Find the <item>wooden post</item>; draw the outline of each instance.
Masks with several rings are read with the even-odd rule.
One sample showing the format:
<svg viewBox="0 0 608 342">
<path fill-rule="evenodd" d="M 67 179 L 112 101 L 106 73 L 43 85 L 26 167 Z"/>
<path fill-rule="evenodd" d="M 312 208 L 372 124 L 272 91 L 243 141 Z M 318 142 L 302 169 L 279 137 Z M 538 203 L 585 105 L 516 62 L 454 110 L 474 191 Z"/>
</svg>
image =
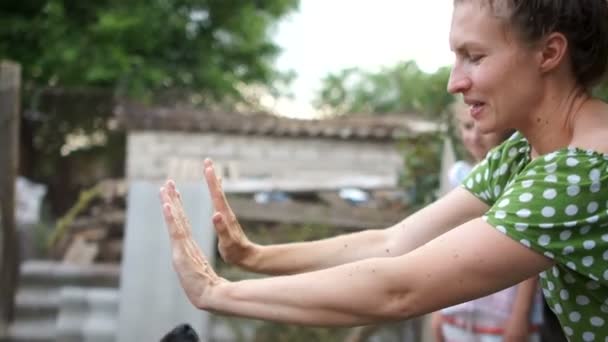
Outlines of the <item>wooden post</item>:
<svg viewBox="0 0 608 342">
<path fill-rule="evenodd" d="M 14 304 L 19 272 L 19 243 L 15 215 L 15 182 L 17 174 L 18 158 L 20 103 L 21 68 L 18 64 L 6 61 L 0 61 L 0 200 L 0 229 L 0 315 L 0 333 L 5 333 L 6 326 L 14 319 Z"/>
</svg>

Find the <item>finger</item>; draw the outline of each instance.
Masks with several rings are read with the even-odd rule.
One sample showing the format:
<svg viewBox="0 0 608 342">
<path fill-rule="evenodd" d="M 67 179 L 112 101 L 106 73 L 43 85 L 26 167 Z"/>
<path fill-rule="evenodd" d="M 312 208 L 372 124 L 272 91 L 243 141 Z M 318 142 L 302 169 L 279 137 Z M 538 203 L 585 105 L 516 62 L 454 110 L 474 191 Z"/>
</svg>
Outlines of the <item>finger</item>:
<svg viewBox="0 0 608 342">
<path fill-rule="evenodd" d="M 229 205 L 226 199 L 225 194 L 222 187 L 223 185 L 223 181 L 222 177 L 216 175 L 212 160 L 208 158 L 204 160 L 204 173 L 211 196 L 214 207 L 216 210 L 225 212 L 231 210 Z"/>
<path fill-rule="evenodd" d="M 222 190 L 214 170 L 212 166 L 205 168 L 204 172 L 205 176 L 209 189 L 213 205 L 216 210 L 223 212 L 227 212 L 229 209 L 225 196 Z"/>
<path fill-rule="evenodd" d="M 174 219 L 171 211 L 171 207 L 170 204 L 166 203 L 165 202 L 162 206 L 163 216 L 168 227 L 171 227 L 174 223 Z"/>
<path fill-rule="evenodd" d="M 174 200 L 181 203 L 181 199 L 182 201 L 181 195 L 176 185 L 174 180 L 170 179 L 166 181 L 171 194 Z"/>
<path fill-rule="evenodd" d="M 185 212 L 183 208 L 183 204 L 182 204 L 180 195 L 173 180 L 170 180 L 167 182 L 169 191 L 169 197 L 171 198 L 171 202 L 174 215 L 184 233 L 189 233 L 191 229 L 189 221 Z"/>
<path fill-rule="evenodd" d="M 161 187 L 160 192 L 161 203 L 164 207 L 165 204 L 171 204 L 172 202 L 168 192 L 168 188 L 165 186 L 163 187 Z"/>
<path fill-rule="evenodd" d="M 167 187 L 161 187 L 160 194 L 162 206 L 162 211 L 165 223 L 169 232 L 170 237 L 174 238 L 175 237 L 183 235 L 180 231 L 179 225 L 176 221 L 175 215 L 171 204 Z"/>
<path fill-rule="evenodd" d="M 175 220 L 175 216 L 171 206 L 169 203 L 165 203 L 162 208 L 163 210 L 163 214 L 168 231 L 169 235 L 172 239 L 183 239 L 186 235 L 183 229 L 182 230 Z"/>
<path fill-rule="evenodd" d="M 183 208 L 183 204 L 182 197 L 180 192 L 177 188 L 175 183 L 173 180 L 169 180 L 168 182 L 170 186 L 171 195 L 172 199 L 173 200 L 175 205 L 178 205 Z"/>
<path fill-rule="evenodd" d="M 175 220 L 179 220 L 180 218 L 176 215 L 179 210 L 181 206 L 178 200 L 177 200 L 175 184 L 172 180 L 167 180 L 165 184 L 165 193 L 167 203 L 171 204 L 171 206 L 173 210 L 173 215 Z"/>
<path fill-rule="evenodd" d="M 227 227 L 226 222 L 223 215 L 219 212 L 216 212 L 212 217 L 212 221 L 217 234 L 220 239 L 226 236 L 228 228 Z"/>
<path fill-rule="evenodd" d="M 211 159 L 207 158 L 204 162 L 204 167 L 205 177 L 207 178 L 206 171 L 207 169 L 211 169 L 211 171 L 213 175 L 214 178 L 219 178 L 215 173 L 215 169 L 214 164 Z M 221 190 L 221 180 L 219 183 Z M 209 184 L 208 179 L 207 179 L 206 179 Z"/>
<path fill-rule="evenodd" d="M 176 196 L 177 191 L 175 183 L 173 180 L 169 179 L 166 183 L 169 195 L 170 195 L 172 201 L 175 201 L 177 198 L 177 194 Z"/>
<path fill-rule="evenodd" d="M 164 202 L 170 205 L 170 209 L 172 225 L 171 230 L 172 237 L 181 238 L 190 235 L 190 226 L 184 211 L 183 206 L 178 196 L 174 181 L 168 179 L 165 184 L 164 190 L 162 191 Z"/>
<path fill-rule="evenodd" d="M 162 205 L 162 209 L 164 220 L 170 236 L 173 236 L 174 224 L 173 216 L 172 215 L 170 205 L 166 203 Z"/>
</svg>

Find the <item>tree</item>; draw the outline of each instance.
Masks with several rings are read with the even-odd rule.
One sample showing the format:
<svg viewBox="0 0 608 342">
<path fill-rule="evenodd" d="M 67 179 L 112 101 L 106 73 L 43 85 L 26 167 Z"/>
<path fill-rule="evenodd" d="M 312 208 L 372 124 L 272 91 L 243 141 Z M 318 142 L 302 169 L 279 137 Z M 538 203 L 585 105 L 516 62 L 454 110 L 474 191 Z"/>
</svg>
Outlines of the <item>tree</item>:
<svg viewBox="0 0 608 342">
<path fill-rule="evenodd" d="M 287 77 L 273 69 L 273 60 L 279 50 L 270 37 L 271 29 L 279 19 L 297 8 L 299 0 L 238 1 L 234 0 L 106 0 L 87 1 L 65 0 L 0 1 L 0 57 L 20 62 L 23 70 L 23 107 L 26 113 L 22 125 L 22 144 L 25 158 L 21 173 L 50 185 L 50 195 L 63 187 L 72 174 L 55 175 L 71 159 L 102 158 L 112 176 L 122 176 L 125 138 L 124 133 L 111 129 L 113 101 L 117 98 L 128 98 L 169 105 L 221 106 L 230 109 L 247 100 L 242 91 L 243 85 L 262 87 L 274 92 Z M 68 148 L 69 140 L 88 141 L 76 150 Z M 90 186 L 97 180 L 92 177 L 82 186 Z M 63 198 L 68 189 L 61 189 Z M 62 212 L 66 207 L 54 210 Z"/>
<path fill-rule="evenodd" d="M 401 113 L 415 113 L 447 123 L 449 137 L 454 136 L 451 124 L 449 108 L 455 98 L 446 91 L 450 68 L 444 67 L 431 74 L 425 73 L 412 61 L 406 61 L 392 67 L 384 68 L 377 72 L 370 72 L 355 68 L 347 69 L 326 76 L 315 101 L 316 106 L 330 115 L 351 115 L 355 113 L 378 115 Z M 410 190 L 410 196 L 414 207 L 422 206 L 434 200 L 439 184 L 439 176 L 436 171 L 440 169 L 440 154 L 445 134 L 441 132 L 420 137 L 417 144 L 405 143 L 398 145 L 404 156 L 404 170 L 400 182 L 401 186 Z"/>
<path fill-rule="evenodd" d="M 608 80 L 605 79 L 593 89 L 593 94 L 604 101 L 608 101 Z"/>
<path fill-rule="evenodd" d="M 326 76 L 322 81 L 322 87 L 315 100 L 316 106 L 332 115 L 338 115 L 346 113 L 369 113 L 381 115 L 386 113 L 409 112 L 415 112 L 434 117 L 443 113 L 453 101 L 453 96 L 446 92 L 446 87 L 450 69 L 445 67 L 432 74 L 428 74 L 420 70 L 414 61 L 406 61 L 392 67 L 384 68 L 377 72 L 370 72 L 355 68 L 347 69 Z"/>
<path fill-rule="evenodd" d="M 269 30 L 277 20 L 298 7 L 298 0 L 245 1 L 227 0 L 103 0 L 88 2 L 69 0 L 25 0 L 21 1 L 7 1 L 0 3 L 0 56 L 18 61 L 23 65 L 25 80 L 38 85 L 79 86 L 83 85 L 110 88 L 118 93 L 133 96 L 157 95 L 159 91 L 174 90 L 189 90 L 198 92 L 201 101 L 207 99 L 222 100 L 227 97 L 239 97 L 238 86 L 242 83 L 256 83 L 269 84 L 279 75 L 272 67 L 272 61 L 280 49 L 270 41 Z"/>
</svg>

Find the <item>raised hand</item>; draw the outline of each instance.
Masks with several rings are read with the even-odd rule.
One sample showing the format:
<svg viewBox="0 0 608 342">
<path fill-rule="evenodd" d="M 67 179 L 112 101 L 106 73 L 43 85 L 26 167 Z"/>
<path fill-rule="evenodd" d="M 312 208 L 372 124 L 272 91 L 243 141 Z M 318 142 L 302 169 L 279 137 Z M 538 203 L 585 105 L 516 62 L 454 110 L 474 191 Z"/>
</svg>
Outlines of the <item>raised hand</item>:
<svg viewBox="0 0 608 342">
<path fill-rule="evenodd" d="M 252 264 L 257 246 L 250 241 L 245 234 L 228 203 L 222 188 L 221 182 L 215 173 L 212 161 L 209 159 L 204 160 L 204 173 L 208 186 L 214 208 L 214 213 L 212 217 L 212 221 L 218 237 L 218 248 L 221 255 L 225 261 L 242 267 L 249 268 Z"/>
<path fill-rule="evenodd" d="M 175 184 L 172 180 L 168 180 L 160 190 L 163 215 L 168 229 L 171 242 L 173 265 L 178 275 L 181 284 L 185 291 L 188 298 L 195 306 L 200 307 L 204 306 L 205 300 L 205 295 L 211 287 L 224 280 L 217 275 L 192 237 L 192 233 L 191 226 L 184 211 L 181 196 L 177 190 Z"/>
</svg>

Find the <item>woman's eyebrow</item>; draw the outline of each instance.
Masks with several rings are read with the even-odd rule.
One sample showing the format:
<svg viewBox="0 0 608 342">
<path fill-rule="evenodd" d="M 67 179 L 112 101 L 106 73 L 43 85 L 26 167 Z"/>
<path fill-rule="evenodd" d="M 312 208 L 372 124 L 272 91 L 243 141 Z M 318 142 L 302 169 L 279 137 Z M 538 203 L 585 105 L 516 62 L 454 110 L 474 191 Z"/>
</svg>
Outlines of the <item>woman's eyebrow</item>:
<svg viewBox="0 0 608 342">
<path fill-rule="evenodd" d="M 481 43 L 473 41 L 466 41 L 458 43 L 450 45 L 452 51 L 458 53 L 463 53 L 472 50 L 479 50 L 483 48 L 483 46 Z"/>
</svg>

